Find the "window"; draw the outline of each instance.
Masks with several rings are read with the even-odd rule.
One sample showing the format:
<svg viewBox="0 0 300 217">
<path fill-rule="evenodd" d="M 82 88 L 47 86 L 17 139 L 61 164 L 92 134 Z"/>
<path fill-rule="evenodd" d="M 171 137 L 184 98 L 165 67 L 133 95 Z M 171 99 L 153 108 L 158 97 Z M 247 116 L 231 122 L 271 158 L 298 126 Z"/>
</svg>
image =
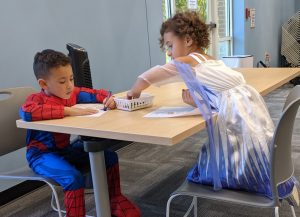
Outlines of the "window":
<svg viewBox="0 0 300 217">
<path fill-rule="evenodd" d="M 180 11 L 187 10 L 188 8 L 188 0 L 167 0 L 163 1 L 164 19 L 166 19 L 172 16 L 176 11 Z M 206 20 L 207 18 L 207 0 L 197 0 L 198 8 L 197 6 L 197 11 L 200 15 L 201 19 Z"/>
<path fill-rule="evenodd" d="M 231 4 L 232 0 L 217 0 L 218 27 L 219 43 L 219 57 L 225 56 L 232 55 L 232 27 L 232 8 Z"/>
<path fill-rule="evenodd" d="M 215 23 L 217 28 L 211 28 L 211 45 L 207 53 L 217 58 L 224 56 L 232 55 L 232 43 L 233 45 L 232 36 L 232 0 L 197 0 L 198 6 L 197 11 L 202 19 L 206 21 L 207 24 L 211 24 L 211 27 L 213 27 Z M 188 9 L 188 0 L 164 0 L 163 3 L 164 19 L 171 17 L 175 12 Z"/>
</svg>

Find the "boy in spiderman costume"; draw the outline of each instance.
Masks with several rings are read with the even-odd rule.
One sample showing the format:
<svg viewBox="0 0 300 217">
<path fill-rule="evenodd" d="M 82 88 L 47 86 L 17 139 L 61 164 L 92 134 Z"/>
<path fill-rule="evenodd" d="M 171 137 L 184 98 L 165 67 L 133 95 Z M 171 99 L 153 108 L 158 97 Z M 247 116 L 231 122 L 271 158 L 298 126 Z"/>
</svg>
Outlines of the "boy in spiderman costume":
<svg viewBox="0 0 300 217">
<path fill-rule="evenodd" d="M 33 69 L 39 85 L 41 88 L 41 92 L 30 95 L 20 109 L 20 115 L 23 120 L 28 121 L 32 121 L 62 118 L 66 116 L 70 116 L 87 115 L 97 113 L 96 110 L 90 109 L 72 108 L 72 106 L 78 103 L 104 103 L 110 110 L 116 107 L 113 97 L 109 97 L 109 92 L 103 89 L 97 90 L 85 88 L 74 87 L 74 81 L 70 58 L 61 52 L 48 49 L 37 53 L 34 58 Z M 26 141 L 27 148 L 26 157 L 29 164 L 33 171 L 39 174 L 49 178 L 61 185 L 64 191 L 64 201 L 67 217 L 81 217 L 85 216 L 85 212 L 84 189 L 85 185 L 83 176 L 77 168 L 81 168 L 89 165 L 89 154 L 83 150 L 83 142 L 80 140 L 70 143 L 70 134 L 65 134 L 41 131 L 37 130 L 28 130 Z M 124 196 L 121 194 L 119 173 L 118 156 L 114 151 L 105 150 L 105 157 L 106 169 L 112 217 L 140 217 L 140 212 L 138 208 Z"/>
</svg>

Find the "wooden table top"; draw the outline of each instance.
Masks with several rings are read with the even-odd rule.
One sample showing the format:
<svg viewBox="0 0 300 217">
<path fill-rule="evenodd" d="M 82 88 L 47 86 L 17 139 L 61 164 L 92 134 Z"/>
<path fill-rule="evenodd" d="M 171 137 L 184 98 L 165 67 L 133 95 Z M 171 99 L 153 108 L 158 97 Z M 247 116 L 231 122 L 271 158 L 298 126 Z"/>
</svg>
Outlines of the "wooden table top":
<svg viewBox="0 0 300 217">
<path fill-rule="evenodd" d="M 17 127 L 21 128 L 34 129 L 55 132 L 89 136 L 139 142 L 166 145 L 172 145 L 177 143 L 199 131 L 205 129 L 205 122 L 201 116 L 195 116 L 172 118 L 143 118 L 144 115 L 162 106 L 175 106 L 186 105 L 182 102 L 181 95 L 181 90 L 185 87 L 184 83 L 174 83 L 158 87 L 150 86 L 145 92 L 155 95 L 154 102 L 152 107 L 131 112 L 116 110 L 112 110 L 97 118 L 79 117 L 67 117 L 60 119 L 31 122 L 26 122 L 21 120 L 17 120 Z M 300 76 L 300 68 L 240 68 L 236 70 L 242 72 L 247 83 L 251 85 L 263 95 L 267 94 L 295 77 Z M 124 92 L 117 95 L 123 95 L 127 92 Z"/>
</svg>

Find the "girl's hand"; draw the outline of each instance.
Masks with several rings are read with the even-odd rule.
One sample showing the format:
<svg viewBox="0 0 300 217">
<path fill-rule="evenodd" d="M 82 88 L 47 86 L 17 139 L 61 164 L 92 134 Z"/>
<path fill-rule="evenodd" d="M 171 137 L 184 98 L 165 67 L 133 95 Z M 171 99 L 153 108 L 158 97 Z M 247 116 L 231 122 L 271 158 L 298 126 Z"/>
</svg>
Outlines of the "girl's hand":
<svg viewBox="0 0 300 217">
<path fill-rule="evenodd" d="M 110 96 L 109 98 L 105 98 L 103 101 L 104 107 L 111 109 L 115 109 L 116 108 L 116 104 L 114 100 L 114 96 Z"/>
<path fill-rule="evenodd" d="M 190 105 L 194 107 L 197 107 L 191 95 L 190 94 L 189 90 L 187 89 L 183 89 L 182 92 L 182 98 L 185 103 Z"/>
<path fill-rule="evenodd" d="M 135 83 L 132 87 L 130 91 L 127 92 L 127 99 L 132 99 L 141 97 L 140 96 L 142 91 L 150 86 L 150 83 L 146 82 L 144 79 L 140 78 L 138 78 Z"/>
<path fill-rule="evenodd" d="M 141 94 L 141 92 L 136 92 L 132 90 L 131 90 L 127 92 L 127 99 L 130 99 L 139 98 Z"/>
<path fill-rule="evenodd" d="M 89 115 L 96 114 L 98 111 L 99 110 L 91 109 L 76 108 L 70 107 L 64 107 L 64 115 L 67 116 L 76 116 Z"/>
</svg>

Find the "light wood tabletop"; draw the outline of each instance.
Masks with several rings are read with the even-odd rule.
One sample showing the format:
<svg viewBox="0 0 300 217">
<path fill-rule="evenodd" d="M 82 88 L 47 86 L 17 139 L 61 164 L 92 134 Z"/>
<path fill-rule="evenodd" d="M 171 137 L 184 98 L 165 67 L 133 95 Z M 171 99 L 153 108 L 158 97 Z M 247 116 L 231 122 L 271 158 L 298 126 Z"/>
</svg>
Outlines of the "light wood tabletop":
<svg viewBox="0 0 300 217">
<path fill-rule="evenodd" d="M 235 70 L 242 72 L 247 83 L 252 86 L 262 95 L 266 95 L 284 84 L 288 82 L 292 79 L 300 75 L 300 68 L 240 68 Z"/>
<path fill-rule="evenodd" d="M 104 138 L 140 142 L 165 145 L 172 145 L 177 143 L 197 132 L 205 128 L 205 122 L 201 116 L 194 116 L 174 118 L 143 118 L 144 115 L 162 106 L 177 106 L 184 105 L 181 98 L 181 90 L 186 86 L 182 83 L 174 83 L 158 87 L 150 86 L 145 92 L 150 93 L 154 95 L 154 103 L 152 107 L 131 112 L 116 110 L 109 111 L 97 118 L 79 117 L 66 117 L 62 119 L 50 120 L 45 121 L 27 122 L 21 120 L 17 120 L 17 126 L 20 128 L 34 129 L 47 131 L 81 135 Z M 265 95 L 292 79 L 300 75 L 300 68 L 239 68 L 238 71 L 242 72 L 247 83 L 251 85 L 263 95 Z M 125 91 L 117 95 L 125 95 Z"/>
</svg>

